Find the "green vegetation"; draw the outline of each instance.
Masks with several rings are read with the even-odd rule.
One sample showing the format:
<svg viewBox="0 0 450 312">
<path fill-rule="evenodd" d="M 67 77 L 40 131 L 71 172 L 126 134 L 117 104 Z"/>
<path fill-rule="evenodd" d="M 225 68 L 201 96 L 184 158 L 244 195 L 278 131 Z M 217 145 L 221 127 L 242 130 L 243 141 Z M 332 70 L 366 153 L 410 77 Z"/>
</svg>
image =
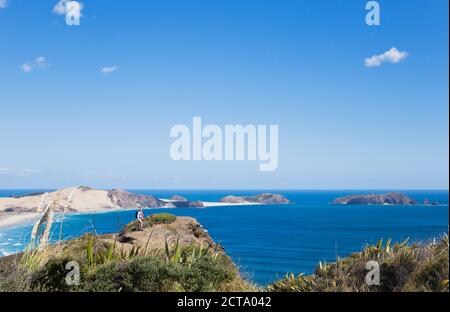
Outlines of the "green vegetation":
<svg viewBox="0 0 450 312">
<path fill-rule="evenodd" d="M 144 228 L 148 228 L 158 224 L 168 224 L 172 223 L 176 221 L 176 216 L 172 214 L 166 213 L 160 213 L 158 214 L 154 214 L 147 217 L 143 219 Z M 133 221 L 125 226 L 122 230 L 121 234 L 125 234 L 131 232 L 140 230 L 139 229 L 139 225 L 138 221 Z"/>
<path fill-rule="evenodd" d="M 314 273 L 310 276 L 289 274 L 284 278 L 264 288 L 259 288 L 247 282 L 241 278 L 237 268 L 220 247 L 211 247 L 207 244 L 181 244 L 179 236 L 169 244 L 166 237 L 164 247 L 147 249 L 148 243 L 152 238 L 154 227 L 145 232 L 149 234 L 147 245 L 120 243 L 120 235 L 109 235 L 99 236 L 88 234 L 76 239 L 47 247 L 42 250 L 30 248 L 20 255 L 0 259 L 0 291 L 85 291 L 120 292 L 149 291 L 153 292 L 168 291 L 196 292 L 203 291 L 259 291 L 282 292 L 366 292 L 417 291 L 449 292 L 449 240 L 446 234 L 438 242 L 427 244 L 410 244 L 406 241 L 401 243 L 392 244 L 390 240 L 366 247 L 362 251 L 341 259 L 337 259 L 336 263 L 319 263 Z M 369 261 L 377 261 L 380 267 L 380 286 L 368 286 L 364 280 L 368 272 L 365 265 Z M 65 265 L 75 260 L 79 265 L 80 281 L 79 285 L 67 285 L 66 278 L 69 271 Z M 147 226 L 173 223 L 177 218 L 169 214 L 159 214 L 146 218 Z"/>
<path fill-rule="evenodd" d="M 134 248 L 127 253 L 114 252 L 114 244 L 105 243 L 101 238 L 89 234 L 61 245 L 49 246 L 47 250 L 41 251 L 26 252 L 20 261 L 10 261 L 0 264 L 0 291 L 90 291 L 117 292 L 150 291 L 154 292 L 165 291 L 246 291 L 256 289 L 241 279 L 238 271 L 229 257 L 220 250 L 198 246 L 181 247 L 178 242 L 173 246 L 166 245 L 165 250 L 154 250 L 147 252 L 138 248 Z M 68 271 L 65 265 L 71 261 L 77 261 L 80 266 L 80 285 L 67 285 L 66 278 Z M 51 257 L 44 256 L 51 254 Z"/>
<path fill-rule="evenodd" d="M 387 292 L 410 291 L 433 292 L 449 291 L 449 240 L 446 234 L 438 242 L 425 245 L 408 245 L 407 241 L 392 245 L 390 239 L 385 243 L 381 240 L 375 246 L 366 246 L 362 252 L 355 253 L 332 264 L 320 263 L 314 274 L 309 276 L 289 274 L 284 278 L 268 286 L 266 290 L 277 292 L 358 292 Z M 366 263 L 372 260 L 377 261 L 380 266 L 380 285 L 368 286 L 365 281 L 365 276 L 369 273 L 366 269 Z"/>
</svg>

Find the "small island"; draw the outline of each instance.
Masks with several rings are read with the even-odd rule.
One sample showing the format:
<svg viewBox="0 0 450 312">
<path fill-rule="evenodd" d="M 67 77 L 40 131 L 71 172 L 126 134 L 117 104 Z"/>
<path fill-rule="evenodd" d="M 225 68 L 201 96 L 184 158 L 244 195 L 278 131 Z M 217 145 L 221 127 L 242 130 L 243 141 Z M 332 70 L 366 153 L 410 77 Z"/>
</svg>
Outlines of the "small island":
<svg viewBox="0 0 450 312">
<path fill-rule="evenodd" d="M 234 196 L 230 195 L 225 197 L 220 200 L 220 202 L 225 203 L 230 203 L 237 204 L 235 203 L 248 204 L 252 204 L 250 203 L 259 204 L 288 204 L 291 202 L 287 198 L 282 195 L 278 194 L 262 193 L 264 194 L 259 194 L 252 196 Z"/>
<path fill-rule="evenodd" d="M 362 194 L 350 195 L 337 198 L 333 201 L 333 204 L 348 205 L 416 205 L 418 202 L 401 193 L 390 192 L 385 194 Z"/>
</svg>

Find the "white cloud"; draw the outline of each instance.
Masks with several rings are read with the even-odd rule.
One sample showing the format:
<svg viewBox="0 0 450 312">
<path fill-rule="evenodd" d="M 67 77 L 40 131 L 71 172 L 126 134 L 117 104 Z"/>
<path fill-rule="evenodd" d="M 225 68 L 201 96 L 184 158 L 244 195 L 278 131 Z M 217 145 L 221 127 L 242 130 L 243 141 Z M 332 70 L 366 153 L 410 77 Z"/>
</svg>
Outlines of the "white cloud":
<svg viewBox="0 0 450 312">
<path fill-rule="evenodd" d="M 39 57 L 38 57 L 31 63 L 27 62 L 22 65 L 20 67 L 23 72 L 28 73 L 29 73 L 35 69 L 43 69 L 49 66 L 48 65 L 48 64 L 45 58 L 46 57 L 41 56 Z"/>
<path fill-rule="evenodd" d="M 46 61 L 44 57 L 40 56 L 41 57 L 37 57 L 35 61 L 35 65 L 38 67 L 45 67 L 47 66 Z"/>
<path fill-rule="evenodd" d="M 61 0 L 54 6 L 53 11 L 53 13 L 60 15 L 68 15 L 78 20 L 82 15 L 82 11 L 84 7 L 83 3 L 77 1 L 67 0 Z"/>
<path fill-rule="evenodd" d="M 20 67 L 22 71 L 26 73 L 30 73 L 32 70 L 32 65 L 28 63 L 25 63 Z"/>
<path fill-rule="evenodd" d="M 107 66 L 100 69 L 100 71 L 101 73 L 106 74 L 110 74 L 114 72 L 118 69 L 118 66 L 111 66 L 109 67 Z"/>
<path fill-rule="evenodd" d="M 6 8 L 8 5 L 8 1 L 6 0 L 0 0 L 0 8 Z"/>
<path fill-rule="evenodd" d="M 23 176 L 27 176 L 38 173 L 39 172 L 32 169 L 22 169 L 8 168 L 2 167 L 4 168 L 0 168 L 0 176 L 17 176 L 21 177 Z"/>
<path fill-rule="evenodd" d="M 379 66 L 386 62 L 395 64 L 408 57 L 410 53 L 406 52 L 402 52 L 397 49 L 398 48 L 392 47 L 391 49 L 381 54 L 372 56 L 373 57 L 367 58 L 365 60 L 365 66 L 368 67 L 374 67 Z"/>
</svg>

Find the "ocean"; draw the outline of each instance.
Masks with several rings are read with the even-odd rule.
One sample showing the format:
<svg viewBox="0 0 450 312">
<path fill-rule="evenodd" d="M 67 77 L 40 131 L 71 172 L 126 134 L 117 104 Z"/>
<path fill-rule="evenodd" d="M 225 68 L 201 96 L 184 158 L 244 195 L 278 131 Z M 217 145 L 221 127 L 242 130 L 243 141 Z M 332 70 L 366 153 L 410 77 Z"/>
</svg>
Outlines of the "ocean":
<svg viewBox="0 0 450 312">
<path fill-rule="evenodd" d="M 331 205 L 332 200 L 340 196 L 359 193 L 382 193 L 387 191 L 381 190 L 359 191 L 345 190 L 333 191 L 253 190 L 249 191 L 221 190 L 194 191 L 190 190 L 129 190 L 137 193 L 154 195 L 161 198 L 168 198 L 176 193 L 191 200 L 217 201 L 225 195 L 251 195 L 265 192 L 282 194 L 295 204 L 287 205 L 265 205 L 229 206 L 202 208 L 152 209 L 145 210 L 146 215 L 163 211 L 182 216 L 191 216 L 197 219 L 208 231 L 215 242 L 220 243 L 238 266 L 243 276 L 255 283 L 265 285 L 279 278 L 284 277 L 287 272 L 311 274 L 319 261 L 334 261 L 338 257 L 343 257 L 360 250 L 367 244 L 376 243 L 380 238 L 402 241 L 409 237 L 411 242 L 427 242 L 448 232 L 449 222 L 449 191 L 399 191 L 421 203 L 426 199 L 439 202 L 439 206 L 426 206 L 421 204 L 414 206 L 363 205 L 359 206 Z M 133 220 L 135 211 L 122 211 L 96 214 L 79 214 L 66 216 L 63 228 L 63 239 L 69 239 L 87 232 L 106 233 L 118 232 L 123 225 Z M 21 251 L 26 245 L 32 229 L 32 221 L 24 224 L 0 229 L 0 256 Z M 0 197 L 24 194 L 40 190 L 0 190 Z M 58 238 L 61 218 L 57 217 L 53 229 L 53 241 Z"/>
</svg>

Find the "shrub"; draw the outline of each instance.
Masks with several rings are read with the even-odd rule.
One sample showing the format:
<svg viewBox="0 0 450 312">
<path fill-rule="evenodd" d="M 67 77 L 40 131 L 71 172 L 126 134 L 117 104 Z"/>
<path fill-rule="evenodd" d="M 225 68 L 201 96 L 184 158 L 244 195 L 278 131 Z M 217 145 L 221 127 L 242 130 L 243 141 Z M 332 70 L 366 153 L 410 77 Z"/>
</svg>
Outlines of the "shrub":
<svg viewBox="0 0 450 312">
<path fill-rule="evenodd" d="M 448 284 L 449 268 L 449 261 L 448 252 L 440 255 L 436 258 L 426 262 L 419 267 L 413 275 L 409 282 L 405 286 L 404 290 L 419 291 L 430 291 L 435 292 L 444 291 L 448 292 L 449 290 Z"/>
<path fill-rule="evenodd" d="M 93 273 L 88 276 L 86 281 L 82 281 L 83 290 L 94 292 L 109 292 L 130 291 L 133 287 L 132 279 L 130 275 L 127 271 L 127 262 L 112 262 L 101 266 Z"/>
<path fill-rule="evenodd" d="M 15 264 L 15 263 L 11 261 L 9 262 L 0 264 L 0 292 L 22 292 L 30 290 L 30 279 L 27 270 L 24 268 Z"/>
<path fill-rule="evenodd" d="M 174 263 L 157 256 L 141 256 L 134 258 L 129 261 L 113 262 L 99 267 L 97 271 L 90 275 L 84 287 L 85 290 L 90 291 L 114 292 L 119 291 L 127 292 L 142 291 L 152 292 L 171 291 L 210 291 L 214 290 L 222 284 L 230 281 L 235 277 L 235 273 L 231 271 L 223 262 L 208 255 L 204 255 L 190 264 L 186 263 Z"/>
<path fill-rule="evenodd" d="M 68 272 L 65 267 L 67 263 L 71 261 L 71 260 L 64 258 L 58 258 L 50 260 L 40 269 L 35 272 L 31 275 L 31 287 L 33 290 L 42 291 L 61 292 L 65 292 L 77 289 L 77 286 L 69 285 L 66 282 L 66 276 Z"/>
<path fill-rule="evenodd" d="M 176 220 L 176 216 L 172 214 L 166 213 L 161 213 L 157 214 L 154 214 L 147 217 L 143 219 L 144 228 L 152 227 L 153 226 L 157 224 L 168 224 L 172 223 Z M 137 231 L 140 229 L 138 221 L 133 221 L 125 226 L 121 231 L 121 235 L 123 235 L 127 233 Z"/>
<path fill-rule="evenodd" d="M 219 287 L 223 283 L 231 281 L 236 275 L 226 263 L 222 257 L 216 258 L 209 255 L 201 256 L 189 265 L 179 266 L 177 273 L 177 282 L 183 287 L 184 291 L 191 292 L 212 291 Z"/>
<path fill-rule="evenodd" d="M 148 217 L 149 221 L 153 224 L 169 224 L 175 221 L 176 220 L 176 216 L 172 214 L 166 213 L 158 213 L 160 214 L 155 214 Z"/>
<path fill-rule="evenodd" d="M 288 274 L 285 278 L 275 282 L 267 287 L 267 291 L 292 291 L 296 292 L 323 291 L 371 291 L 375 292 L 410 291 L 449 291 L 448 277 L 449 271 L 449 251 L 448 236 L 444 235 L 437 245 L 433 244 L 425 245 L 407 245 L 407 241 L 391 246 L 390 239 L 384 245 L 381 240 L 374 246 L 366 246 L 362 252 L 355 253 L 332 264 L 320 264 L 316 269 L 314 274 L 309 276 Z M 380 285 L 368 286 L 365 282 L 365 277 L 368 272 L 365 268 L 366 263 L 371 260 L 376 260 L 380 266 Z"/>
<path fill-rule="evenodd" d="M 296 276 L 293 274 L 287 274 L 284 278 L 275 282 L 267 287 L 267 290 L 271 292 L 309 292 L 314 290 L 315 283 L 314 276 L 305 276 L 302 274 Z"/>
</svg>

